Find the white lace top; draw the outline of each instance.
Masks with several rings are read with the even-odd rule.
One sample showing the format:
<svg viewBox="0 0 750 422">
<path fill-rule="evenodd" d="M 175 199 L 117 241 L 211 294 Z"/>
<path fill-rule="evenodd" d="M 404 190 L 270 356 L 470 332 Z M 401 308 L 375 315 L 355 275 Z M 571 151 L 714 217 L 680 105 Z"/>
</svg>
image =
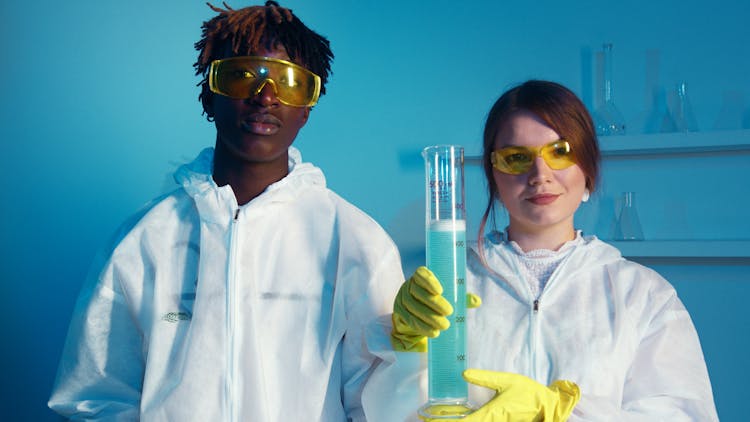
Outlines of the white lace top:
<svg viewBox="0 0 750 422">
<path fill-rule="evenodd" d="M 577 229 L 575 238 L 563 244 L 558 250 L 540 249 L 532 250 L 525 253 L 515 241 L 507 241 L 518 257 L 521 264 L 519 269 L 522 273 L 520 276 L 527 281 L 534 297 L 538 299 L 541 293 L 552 275 L 559 265 L 562 260 L 569 255 L 573 248 L 583 242 L 581 231 Z"/>
</svg>

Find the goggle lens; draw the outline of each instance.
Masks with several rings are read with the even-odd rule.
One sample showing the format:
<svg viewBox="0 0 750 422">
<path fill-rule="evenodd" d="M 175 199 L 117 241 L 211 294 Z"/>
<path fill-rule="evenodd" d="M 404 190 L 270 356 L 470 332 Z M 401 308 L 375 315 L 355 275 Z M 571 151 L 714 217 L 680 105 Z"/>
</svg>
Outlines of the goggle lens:
<svg viewBox="0 0 750 422">
<path fill-rule="evenodd" d="M 209 72 L 209 87 L 212 92 L 237 99 L 250 98 L 258 94 L 267 83 L 272 85 L 277 99 L 285 105 L 300 107 L 309 107 L 314 105 L 319 98 L 321 82 L 319 76 L 300 66 L 288 61 L 274 58 L 254 56 L 241 56 L 212 61 Z"/>
<path fill-rule="evenodd" d="M 499 171 L 508 174 L 517 175 L 525 173 L 529 171 L 537 157 L 541 156 L 550 168 L 556 170 L 561 170 L 576 164 L 574 157 L 572 153 L 570 144 L 564 140 L 560 140 L 538 147 L 526 147 L 514 146 L 506 147 L 493 151 L 491 155 L 492 166 Z"/>
</svg>

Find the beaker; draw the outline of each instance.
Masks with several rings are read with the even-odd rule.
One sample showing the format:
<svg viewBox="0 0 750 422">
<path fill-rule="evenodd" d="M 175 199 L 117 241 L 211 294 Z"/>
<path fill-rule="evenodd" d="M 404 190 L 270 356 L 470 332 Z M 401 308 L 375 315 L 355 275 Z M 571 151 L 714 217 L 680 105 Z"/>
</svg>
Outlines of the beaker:
<svg viewBox="0 0 750 422">
<path fill-rule="evenodd" d="M 621 200 L 620 210 L 615 227 L 615 240 L 643 240 L 644 238 L 641 225 L 635 204 L 635 192 L 623 192 Z"/>
<path fill-rule="evenodd" d="M 614 135 L 624 135 L 626 131 L 626 127 L 624 119 L 621 114 L 614 101 L 613 84 L 613 62 L 612 43 L 605 43 L 600 54 L 601 61 L 598 68 L 598 89 L 597 96 L 599 104 L 594 113 L 594 118 L 597 135 L 605 136 Z"/>
<path fill-rule="evenodd" d="M 470 413 L 472 409 L 468 401 L 468 385 L 461 375 L 466 368 L 466 289 L 465 284 L 466 262 L 466 226 L 464 200 L 463 148 L 455 145 L 439 145 L 425 148 L 422 153 L 425 161 L 426 211 L 426 264 L 439 280 L 443 288 L 443 297 L 453 306 L 454 312 L 448 318 L 450 326 L 437 337 L 428 341 L 428 402 L 418 410 L 421 416 L 434 419 L 459 419 Z"/>
</svg>

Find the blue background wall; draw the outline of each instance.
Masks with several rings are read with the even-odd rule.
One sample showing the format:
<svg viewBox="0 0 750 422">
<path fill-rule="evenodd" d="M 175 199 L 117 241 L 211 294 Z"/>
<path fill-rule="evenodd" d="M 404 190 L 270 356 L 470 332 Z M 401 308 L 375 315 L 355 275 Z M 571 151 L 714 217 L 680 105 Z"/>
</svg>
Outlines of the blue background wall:
<svg viewBox="0 0 750 422">
<path fill-rule="evenodd" d="M 325 169 L 330 186 L 373 216 L 391 232 L 404 254 L 407 272 L 419 263 L 422 251 L 423 176 L 419 152 L 425 145 L 447 143 L 465 144 L 468 156 L 478 153 L 484 115 L 499 94 L 511 85 L 530 78 L 552 79 L 568 86 L 594 107 L 594 54 L 605 40 L 614 44 L 615 99 L 634 134 L 642 130 L 653 84 L 668 90 L 678 81 L 688 81 L 693 107 L 702 131 L 749 128 L 747 113 L 750 96 L 750 31 L 746 28 L 750 7 L 745 0 L 693 1 L 615 1 L 451 2 L 297 0 L 283 2 L 313 28 L 330 38 L 336 57 L 327 95 L 318 103 L 296 144 L 306 158 Z M 112 2 L 39 0 L 32 5 L 8 1 L 0 3 L 0 119 L 2 203 L 0 210 L 0 335 L 4 341 L 0 351 L 0 415 L 9 420 L 56 420 L 45 407 L 75 299 L 95 254 L 120 223 L 151 198 L 172 187 L 170 171 L 214 142 L 214 128 L 202 116 L 192 66 L 201 22 L 213 15 L 202 1 L 146 1 Z M 695 159 L 643 159 L 633 171 L 633 162 L 609 161 L 602 191 L 581 212 L 581 227 L 604 238 L 615 195 L 623 190 L 637 190 L 644 229 L 651 238 L 750 239 L 750 228 L 744 217 L 748 204 L 746 152 L 701 166 Z M 671 280 L 694 318 L 706 355 L 720 417 L 728 422 L 743 419 L 745 399 L 741 396 L 750 368 L 746 358 L 749 317 L 744 307 L 750 286 L 747 260 L 728 265 L 655 263 L 655 268 Z M 477 168 L 467 168 L 467 198 L 472 232 L 484 203 L 484 188 Z M 676 212 L 682 219 L 664 218 Z"/>
</svg>

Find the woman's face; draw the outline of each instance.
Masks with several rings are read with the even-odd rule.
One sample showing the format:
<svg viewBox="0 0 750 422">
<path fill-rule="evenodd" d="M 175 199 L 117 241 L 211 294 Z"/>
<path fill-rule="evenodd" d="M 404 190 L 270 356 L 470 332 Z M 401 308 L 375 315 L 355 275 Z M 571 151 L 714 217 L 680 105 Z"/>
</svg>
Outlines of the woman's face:
<svg viewBox="0 0 750 422">
<path fill-rule="evenodd" d="M 581 202 L 586 186 L 585 175 L 577 164 L 561 170 L 554 170 L 549 167 L 542 157 L 537 156 L 529 171 L 518 175 L 506 174 L 494 169 L 494 177 L 499 197 L 509 214 L 510 220 L 509 230 L 512 236 L 532 235 L 573 232 L 573 220 L 574 214 Z M 539 147 L 560 139 L 556 132 L 533 113 L 526 111 L 519 111 L 512 115 L 495 136 L 494 150 L 510 146 Z"/>
</svg>

